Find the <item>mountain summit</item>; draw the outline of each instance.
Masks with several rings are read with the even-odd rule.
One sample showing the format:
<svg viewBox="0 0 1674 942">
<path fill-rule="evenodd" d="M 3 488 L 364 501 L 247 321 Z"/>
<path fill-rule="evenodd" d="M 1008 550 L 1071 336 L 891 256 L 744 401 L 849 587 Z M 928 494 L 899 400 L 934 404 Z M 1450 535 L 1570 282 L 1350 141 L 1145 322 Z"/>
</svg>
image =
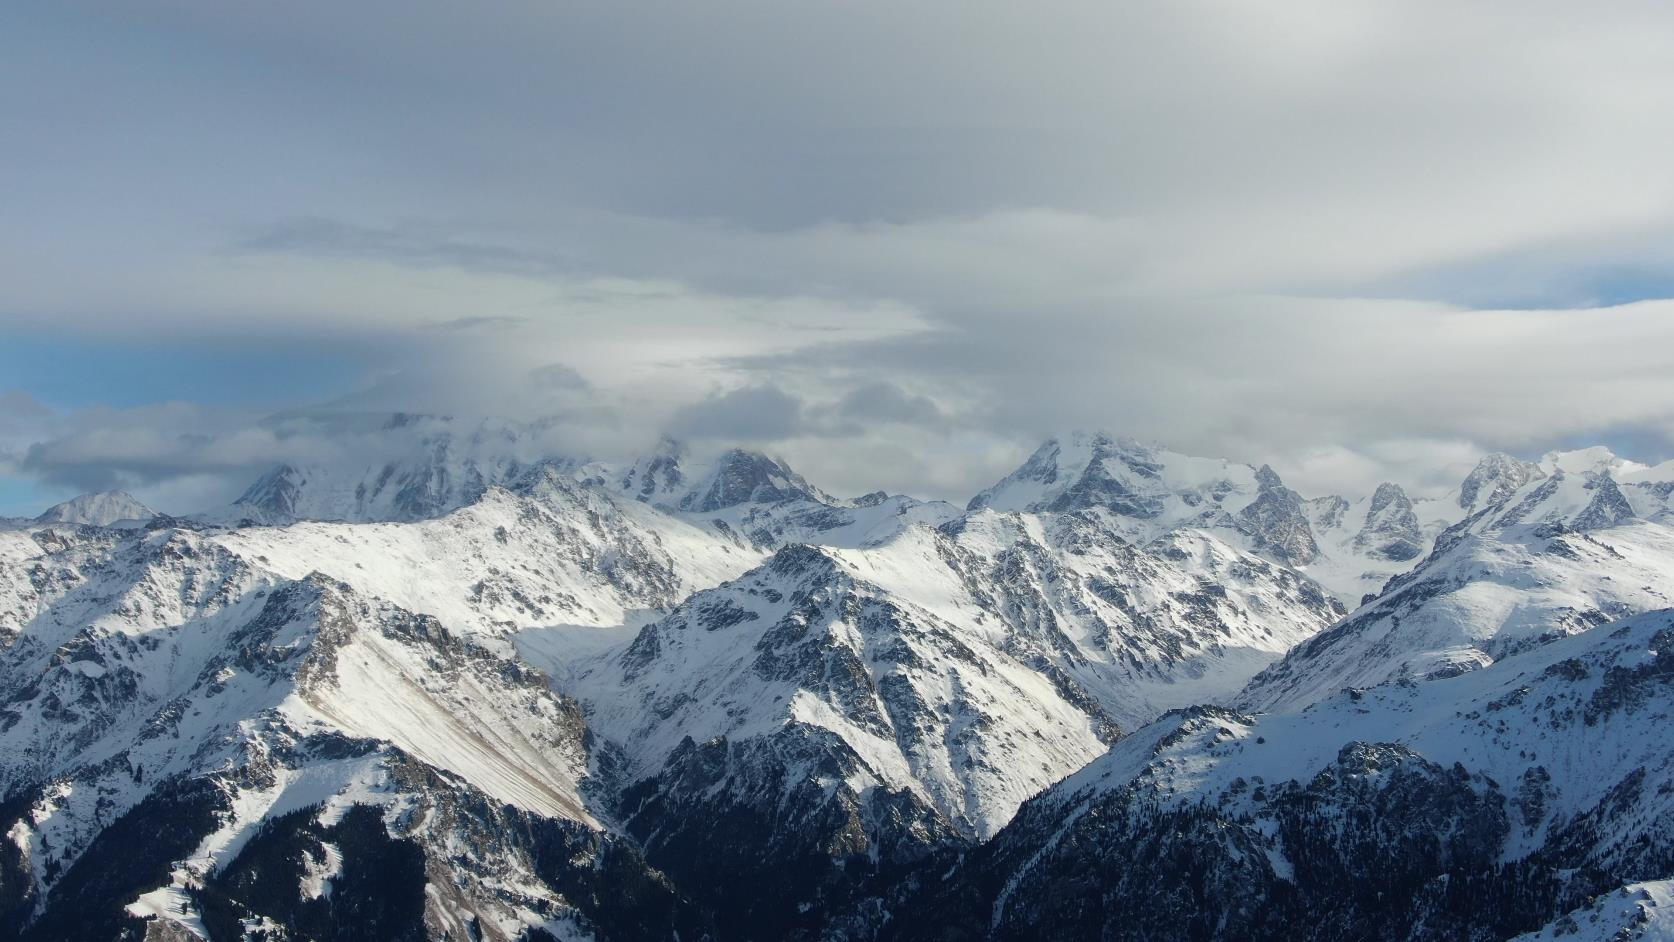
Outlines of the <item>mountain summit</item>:
<svg viewBox="0 0 1674 942">
<path fill-rule="evenodd" d="M 124 522 L 142 522 L 158 517 L 157 513 L 124 491 L 105 491 L 84 494 L 52 506 L 35 518 L 38 523 L 74 524 L 105 527 Z"/>
</svg>

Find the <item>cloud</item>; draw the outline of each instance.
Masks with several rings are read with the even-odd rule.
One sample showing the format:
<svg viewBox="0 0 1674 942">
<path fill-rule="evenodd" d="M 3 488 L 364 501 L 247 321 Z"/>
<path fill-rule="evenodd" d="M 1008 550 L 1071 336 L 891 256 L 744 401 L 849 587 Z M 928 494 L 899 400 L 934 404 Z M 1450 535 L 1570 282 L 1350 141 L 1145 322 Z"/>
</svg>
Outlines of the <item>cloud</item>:
<svg viewBox="0 0 1674 942">
<path fill-rule="evenodd" d="M 269 7 L 174 0 L 140 17 L 113 5 L 104 18 L 44 7 L 0 39 L 0 77 L 56 94 L 17 103 L 18 143 L 0 155 L 0 251 L 12 264 L 0 292 L 0 334 L 85 342 L 167 338 L 181 347 L 330 351 L 354 363 L 361 382 L 347 396 L 299 386 L 283 408 L 555 417 L 592 451 L 623 451 L 662 428 L 779 449 L 822 484 L 847 493 L 882 486 L 963 499 L 1064 427 L 1099 427 L 1276 466 L 1304 491 L 1365 490 L 1382 479 L 1445 489 L 1441 472 L 1486 449 L 1532 450 L 1604 437 L 1652 460 L 1674 451 L 1674 272 L 1674 126 L 1663 119 L 1674 71 L 1664 45 L 1674 15 L 1665 4 L 1621 3 L 1608 18 L 1555 0 L 1517 6 L 1294 1 L 1255 7 L 1197 0 L 1177 4 L 817 3 L 770 9 L 746 0 L 657 9 L 513 2 L 487 12 L 434 2 Z M 239 434 L 260 419 L 216 410 L 222 390 L 210 382 L 155 397 L 191 399 L 194 419 L 164 410 L 37 416 L 0 437 L 18 472 L 58 480 L 208 481 L 300 445 Z"/>
<path fill-rule="evenodd" d="M 941 410 L 927 397 L 908 394 L 894 384 L 878 381 L 859 386 L 844 393 L 835 405 L 836 412 L 843 417 L 858 420 L 878 420 L 920 425 L 933 425 L 944 420 Z"/>
<path fill-rule="evenodd" d="M 756 386 L 722 393 L 678 410 L 669 423 L 669 431 L 678 437 L 694 439 L 755 442 L 788 438 L 800 431 L 803 405 L 798 399 L 773 386 Z"/>
</svg>

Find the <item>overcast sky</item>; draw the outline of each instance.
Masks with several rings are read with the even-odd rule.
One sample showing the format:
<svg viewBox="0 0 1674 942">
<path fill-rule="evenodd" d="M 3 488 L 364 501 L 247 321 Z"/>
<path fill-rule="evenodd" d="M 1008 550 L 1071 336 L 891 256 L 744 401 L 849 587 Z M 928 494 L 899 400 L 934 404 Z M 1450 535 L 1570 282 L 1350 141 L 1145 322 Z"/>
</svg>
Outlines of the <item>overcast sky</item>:
<svg viewBox="0 0 1674 942">
<path fill-rule="evenodd" d="M 661 432 L 770 450 L 837 494 L 885 489 L 962 499 L 1006 472 L 1052 431 L 1091 426 L 1274 467 L 1303 493 L 1364 492 L 1386 477 L 1420 489 L 1446 488 L 1486 449 L 1526 454 L 1597 441 L 1644 461 L 1674 457 L 1674 7 L 1663 4 L 1349 2 L 917 3 L 214 2 L 80 3 L 6 4 L 0 34 L 0 513 L 27 513 L 79 490 L 118 483 L 177 513 L 228 499 L 259 469 L 306 446 L 263 433 L 262 417 L 293 409 L 397 409 L 519 416 L 559 414 L 573 447 L 607 457 L 644 447 Z"/>
</svg>

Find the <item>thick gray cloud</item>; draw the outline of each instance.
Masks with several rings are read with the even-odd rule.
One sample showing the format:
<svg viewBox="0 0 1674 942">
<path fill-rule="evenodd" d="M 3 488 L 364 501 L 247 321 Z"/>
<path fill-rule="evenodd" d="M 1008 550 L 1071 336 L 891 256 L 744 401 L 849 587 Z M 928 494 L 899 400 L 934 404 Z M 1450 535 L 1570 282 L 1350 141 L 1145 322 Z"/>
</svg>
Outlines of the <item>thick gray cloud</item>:
<svg viewBox="0 0 1674 942">
<path fill-rule="evenodd" d="M 909 394 L 890 382 L 877 381 L 855 387 L 845 392 L 836 404 L 836 411 L 842 417 L 864 422 L 870 420 L 900 422 L 923 426 L 932 426 L 946 420 L 942 412 L 932 400 L 924 396 Z"/>
<path fill-rule="evenodd" d="M 757 386 L 723 393 L 681 409 L 675 413 L 670 423 L 670 431 L 678 437 L 690 439 L 757 442 L 779 440 L 797 434 L 801 429 L 802 402 L 774 386 Z"/>
<path fill-rule="evenodd" d="M 1673 307 L 1674 217 L 1673 125 L 1664 116 L 1674 85 L 1674 15 L 1665 4 L 1619 3 L 1609 15 L 1547 0 L 1512 6 L 1288 0 L 1275 4 L 757 3 L 602 5 L 398 3 L 248 5 L 176 0 L 146 7 L 47 5 L 9 12 L 0 36 L 0 100 L 17 132 L 0 158 L 0 335 L 102 343 L 142 339 L 335 351 L 363 366 L 363 387 L 330 408 L 560 416 L 593 451 L 628 451 L 663 429 L 778 449 L 832 490 L 908 489 L 961 499 L 1016 462 L 1043 433 L 1093 425 L 1274 465 L 1304 490 L 1366 489 L 1385 477 L 1434 488 L 1486 448 L 1528 452 L 1600 438 L 1661 459 L 1674 443 Z M 67 481 L 204 481 L 237 475 L 219 450 L 258 421 L 222 412 L 206 386 L 190 423 L 167 410 L 66 410 L 5 436 L 8 473 Z M 318 406 L 325 395 L 298 388 L 291 406 Z"/>
</svg>

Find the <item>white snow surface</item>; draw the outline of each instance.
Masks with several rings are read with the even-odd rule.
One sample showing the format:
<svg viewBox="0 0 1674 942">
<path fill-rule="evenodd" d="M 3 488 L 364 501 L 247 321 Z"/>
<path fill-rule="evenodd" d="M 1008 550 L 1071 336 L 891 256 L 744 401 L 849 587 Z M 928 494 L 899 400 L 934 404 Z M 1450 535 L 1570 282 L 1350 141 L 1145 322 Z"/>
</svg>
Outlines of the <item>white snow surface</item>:
<svg viewBox="0 0 1674 942">
<path fill-rule="evenodd" d="M 734 451 L 692 472 L 677 447 L 620 468 L 551 458 L 520 428 L 460 429 L 413 419 L 413 450 L 368 468 L 284 470 L 238 512 L 123 529 L 120 501 L 88 501 L 57 519 L 0 525 L 0 790 L 49 781 L 13 835 L 45 889 L 107 824 L 171 774 L 214 777 L 234 809 L 167 885 L 139 896 L 132 908 L 199 932 L 183 891 L 275 815 L 322 802 L 327 819 L 355 802 L 411 807 L 387 770 L 412 759 L 494 799 L 536 815 L 610 828 L 580 786 L 590 767 L 586 730 L 623 749 L 632 779 L 656 775 L 683 741 L 740 740 L 817 729 L 855 757 L 852 787 L 911 790 L 971 838 L 994 835 L 1024 801 L 1066 777 L 1046 801 L 1139 782 L 1169 801 L 1222 794 L 1233 777 L 1308 777 L 1349 741 L 1400 742 L 1443 764 L 1456 760 L 1510 782 L 1538 760 L 1561 785 L 1548 821 L 1583 808 L 1633 766 L 1670 780 L 1666 737 L 1642 735 L 1642 711 L 1608 713 L 1588 731 L 1549 736 L 1548 695 L 1582 710 L 1610 668 L 1642 665 L 1674 599 L 1673 464 L 1647 468 L 1596 450 L 1484 462 L 1471 495 L 1410 501 L 1416 530 L 1393 497 L 1303 502 L 1318 556 L 1297 569 L 1257 552 L 1249 532 L 1227 523 L 1274 480 L 1249 466 L 1089 435 L 1052 443 L 965 511 L 898 495 L 833 499 L 772 458 Z M 1142 503 L 1143 515 L 1062 499 L 1093 464 Z M 1235 701 L 1283 715 L 1152 720 L 1172 708 Z M 363 743 L 369 751 L 347 760 L 294 753 L 295 743 L 324 735 Z M 507 926 L 568 923 L 520 902 L 495 916 Z M 1412 531 L 1420 554 L 1405 561 L 1370 554 Z M 329 893 L 331 861 L 320 859 L 300 892 Z M 1345 599 L 1389 587 L 1352 616 L 1314 580 Z M 1587 665 L 1585 679 L 1549 673 L 1567 660 Z M 256 786 L 234 774 L 248 767 L 273 773 Z M 1141 730 L 1105 753 L 1115 727 Z"/>
<path fill-rule="evenodd" d="M 1674 816 L 1674 740 L 1657 732 L 1674 714 L 1674 686 L 1635 671 L 1674 658 L 1674 611 L 1665 609 L 1606 624 L 1456 677 L 1341 693 L 1300 712 L 1251 716 L 1225 711 L 1174 712 L 1115 745 L 1106 755 L 1052 789 L 1041 801 L 1058 810 L 1065 829 L 1101 795 L 1130 787 L 1163 808 L 1206 801 L 1238 810 L 1253 800 L 1242 783 L 1307 782 L 1351 743 L 1398 743 L 1446 769 L 1456 762 L 1509 787 L 1539 766 L 1551 780 L 1539 821 L 1514 830 L 1504 856 L 1509 862 L 1538 847 L 1547 831 L 1600 804 L 1625 778 L 1644 773 L 1643 787 L 1631 791 L 1632 808 L 1610 817 L 1608 838 L 1595 852 L 1610 853 Z"/>
<path fill-rule="evenodd" d="M 1598 898 L 1593 904 L 1560 917 L 1540 930 L 1515 937 L 1511 942 L 1674 942 L 1674 881 L 1660 880 L 1630 884 Z"/>
<path fill-rule="evenodd" d="M 1633 517 L 1591 530 L 1574 530 L 1564 524 L 1591 503 L 1563 502 L 1563 489 L 1553 489 L 1546 500 L 1530 499 L 1530 493 L 1564 479 L 1552 477 L 1522 489 L 1497 510 L 1483 511 L 1478 517 L 1498 516 L 1519 521 L 1495 527 L 1463 522 L 1419 568 L 1394 580 L 1383 594 L 1335 626 L 1297 646 L 1281 661 L 1254 678 L 1236 702 L 1254 710 L 1297 709 L 1344 689 L 1475 669 L 1529 646 L 1631 614 L 1674 605 L 1674 526 Z M 1525 522 L 1511 511 L 1527 502 L 1541 522 Z"/>
<path fill-rule="evenodd" d="M 35 518 L 33 522 L 45 524 L 67 524 L 106 527 L 126 522 L 138 523 L 157 517 L 155 512 L 124 491 L 105 491 L 84 494 L 52 506 Z"/>
</svg>

